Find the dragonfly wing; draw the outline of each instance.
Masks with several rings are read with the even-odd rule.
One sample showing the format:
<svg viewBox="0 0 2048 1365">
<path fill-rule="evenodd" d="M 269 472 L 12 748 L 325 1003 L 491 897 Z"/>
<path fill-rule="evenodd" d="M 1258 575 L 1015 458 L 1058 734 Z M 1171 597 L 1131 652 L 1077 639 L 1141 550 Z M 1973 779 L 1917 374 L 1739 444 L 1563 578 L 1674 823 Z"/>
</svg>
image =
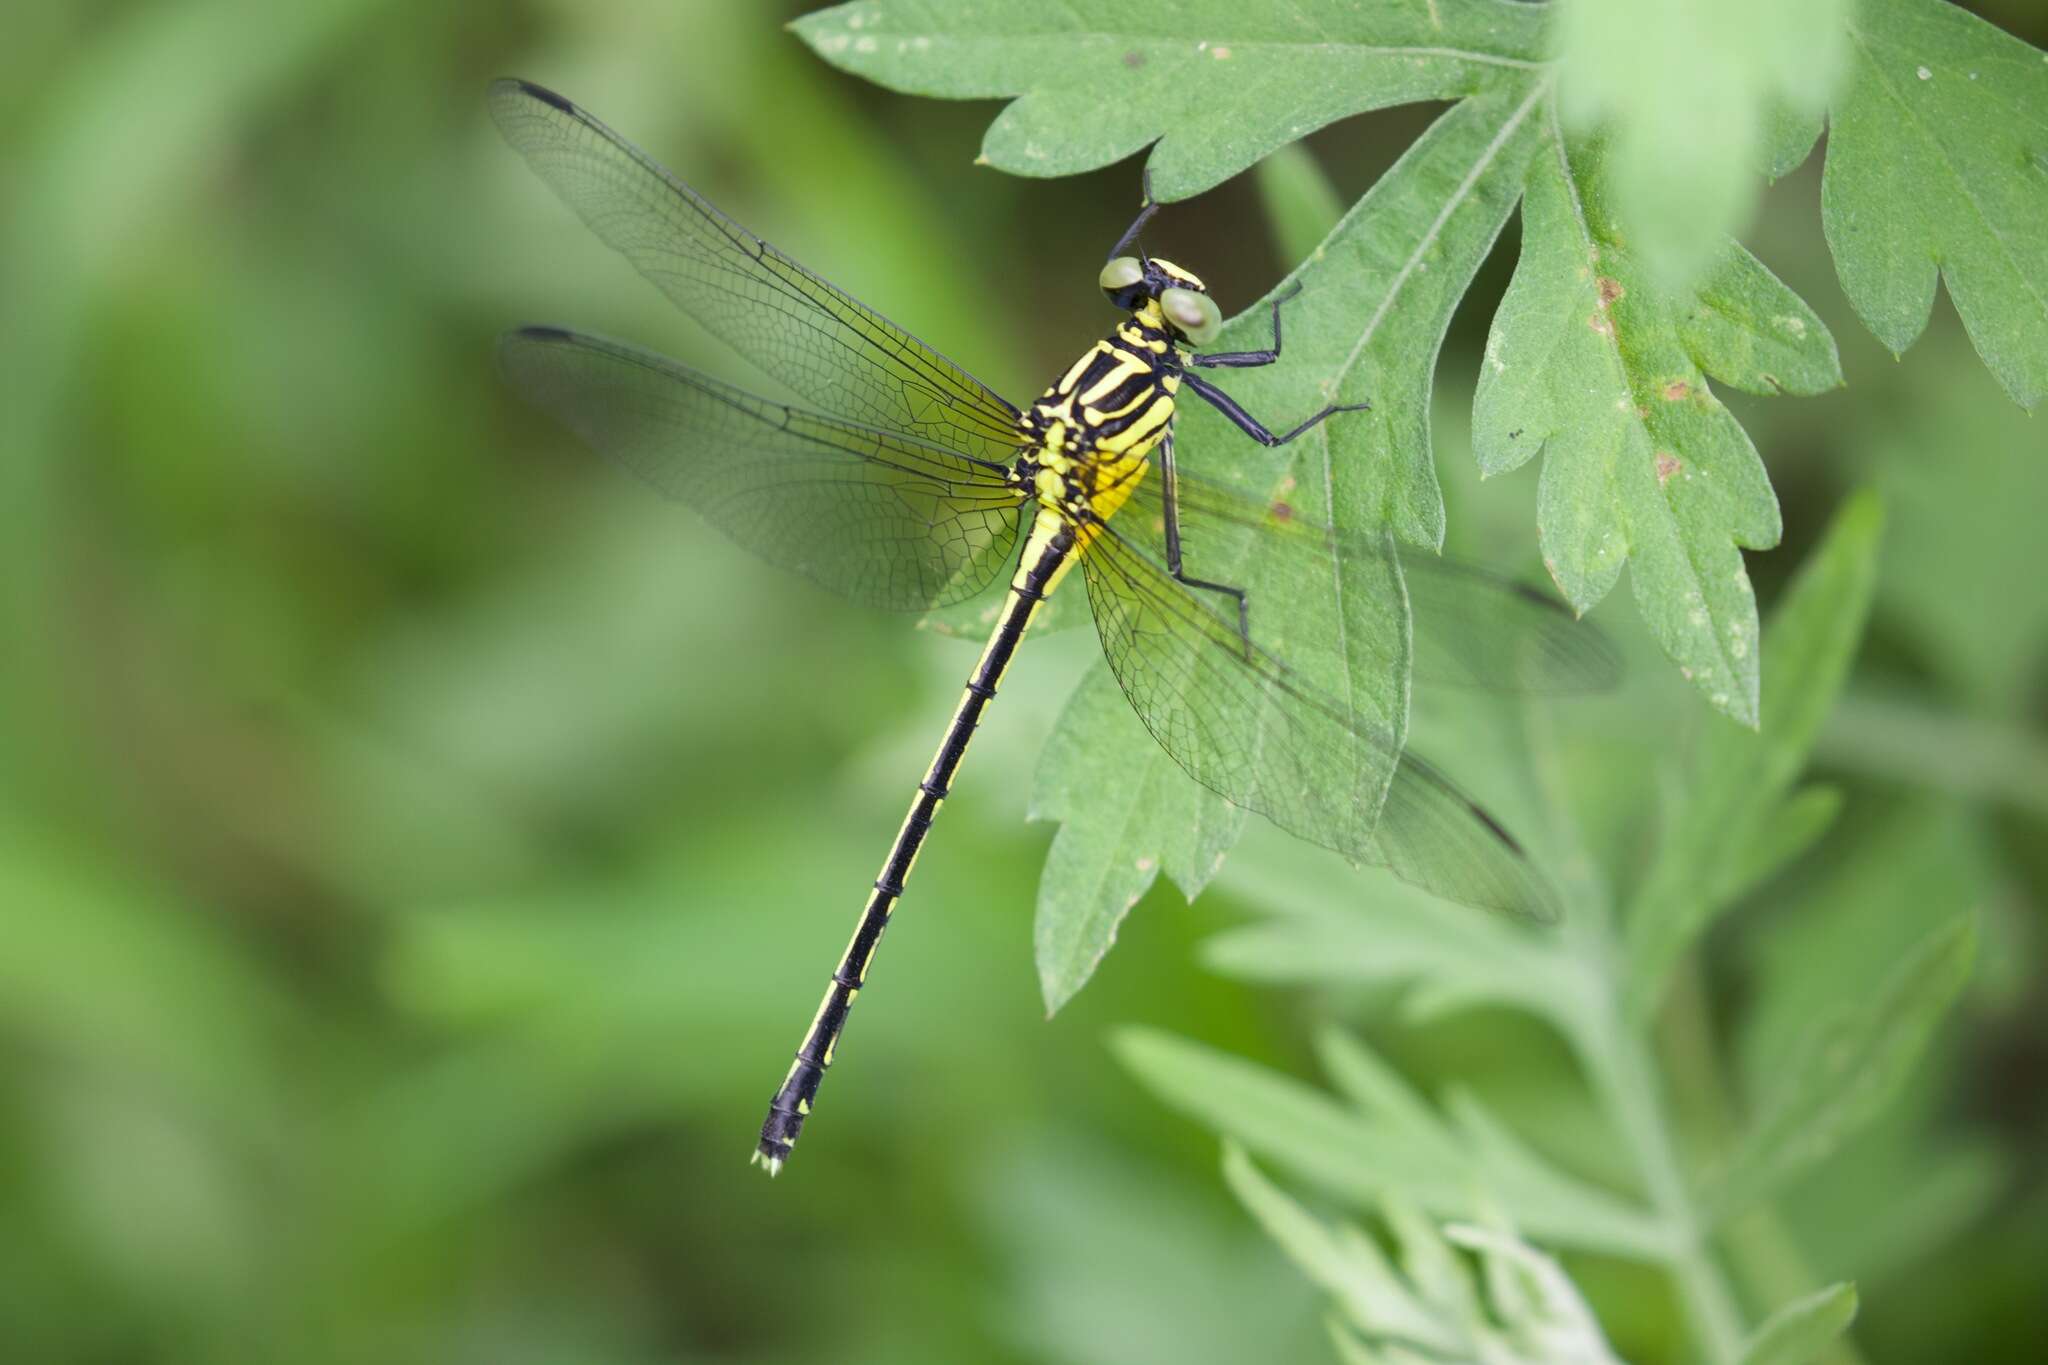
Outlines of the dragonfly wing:
<svg viewBox="0 0 2048 1365">
<path fill-rule="evenodd" d="M 1110 667 L 1148 730 L 1194 780 L 1300 836 L 1358 861 L 1386 866 L 1404 879 L 1456 901 L 1538 920 L 1555 918 L 1555 898 L 1518 844 L 1478 805 L 1427 764 L 1402 752 L 1398 717 L 1384 719 L 1322 687 L 1317 679 L 1338 668 L 1339 646 L 1317 641 L 1299 629 L 1299 618 L 1262 631 L 1260 606 L 1253 606 L 1251 642 L 1241 636 L 1232 602 L 1174 580 L 1153 554 L 1117 530 L 1131 514 L 1127 507 L 1090 542 L 1081 557 L 1092 607 Z M 1293 662 L 1284 662 L 1259 639 L 1277 629 Z M 1406 667 L 1398 649 L 1389 651 L 1387 668 Z"/>
<path fill-rule="evenodd" d="M 686 312 L 810 404 L 871 427 L 900 431 L 983 460 L 1006 464 L 1020 443 L 1015 408 L 935 350 L 734 222 L 636 147 L 573 102 L 530 83 L 506 79 L 492 85 L 489 105 L 505 138 L 585 223 Z"/>
<path fill-rule="evenodd" d="M 1017 537 L 1023 494 L 979 462 L 907 436 L 769 401 L 636 346 L 554 328 L 525 328 L 500 340 L 500 362 L 515 388 L 594 448 L 622 463 L 667 496 L 686 502 L 744 547 L 861 602 L 892 609 L 921 610 L 962 600 L 986 588 L 1007 564 Z"/>
<path fill-rule="evenodd" d="M 1283 496 L 1261 501 L 1181 471 L 1177 476 L 1176 499 L 1186 571 L 1194 576 L 1248 584 L 1255 594 L 1287 593 L 1328 580 L 1333 555 L 1357 565 L 1396 559 L 1413 614 L 1413 676 L 1424 681 L 1513 692 L 1571 693 L 1611 689 L 1620 681 L 1620 654 L 1603 631 L 1577 618 L 1564 603 L 1530 586 L 1457 561 L 1418 551 L 1397 551 L 1390 540 L 1337 531 L 1301 513 Z M 1160 485 L 1142 484 L 1120 516 L 1163 528 L 1164 510 Z M 1228 565 L 1241 561 L 1248 569 L 1231 579 Z M 1224 569 L 1211 568 L 1211 557 L 1221 557 Z"/>
</svg>

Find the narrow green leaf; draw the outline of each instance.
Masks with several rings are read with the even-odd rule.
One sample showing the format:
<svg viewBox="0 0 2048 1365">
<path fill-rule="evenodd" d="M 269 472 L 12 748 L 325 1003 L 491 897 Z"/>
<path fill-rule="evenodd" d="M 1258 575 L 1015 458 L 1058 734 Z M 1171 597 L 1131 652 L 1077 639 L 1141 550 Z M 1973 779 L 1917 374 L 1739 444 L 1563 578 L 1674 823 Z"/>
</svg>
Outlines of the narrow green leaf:
<svg viewBox="0 0 2048 1365">
<path fill-rule="evenodd" d="M 1377 1205 L 1391 1194 L 1411 1200 L 1434 1216 L 1470 1216 L 1482 1194 L 1499 1202 L 1522 1228 L 1560 1244 L 1652 1260 L 1667 1253 L 1667 1239 L 1655 1219 L 1607 1192 L 1547 1168 L 1494 1170 L 1441 1129 L 1418 1131 L 1411 1122 L 1349 1109 L 1308 1085 L 1210 1048 L 1152 1030 L 1128 1029 L 1116 1035 L 1113 1046 L 1124 1065 L 1167 1104 L 1331 1191 L 1365 1205 Z"/>
<path fill-rule="evenodd" d="M 1713 705 L 1746 724 L 1756 724 L 1759 680 L 1756 610 L 1738 547 L 1767 548 L 1779 538 L 1779 513 L 1762 464 L 1744 431 L 1709 388 L 1708 375 L 1742 389 L 1812 393 L 1841 380 L 1833 341 L 1816 314 L 1733 242 L 1693 287 L 1666 293 L 1618 234 L 1605 208 L 1600 149 L 1568 149 L 1555 130 L 1532 164 L 1525 202 L 1521 261 L 1492 326 L 1474 406 L 1474 444 L 1484 474 L 1497 474 L 1545 453 L 1537 510 L 1545 563 L 1566 597 L 1582 612 L 1600 602 L 1631 559 L 1636 603 L 1661 645 Z"/>
<path fill-rule="evenodd" d="M 1778 873 L 1809 849 L 1832 827 L 1842 808 L 1843 794 L 1838 787 L 1818 785 L 1801 789 L 1780 802 L 1775 812 L 1760 822 L 1752 841 L 1731 850 L 1724 875 L 1717 883 L 1711 898 L 1722 903 L 1731 902 Z"/>
<path fill-rule="evenodd" d="M 1354 1326 L 1377 1337 L 1392 1337 L 1449 1352 L 1463 1343 L 1401 1281 L 1375 1243 L 1361 1234 L 1337 1235 L 1267 1178 L 1238 1144 L 1226 1142 L 1223 1165 L 1226 1184 L 1278 1246 L 1309 1280 L 1332 1296 Z"/>
<path fill-rule="evenodd" d="M 1283 6 L 1244 5 L 1236 0 L 1187 0 L 1172 6 L 1134 6 L 1112 0 L 1076 0 L 1053 6 L 1030 0 L 860 0 L 800 18 L 792 27 L 824 60 L 902 93 L 961 99 L 1015 98 L 996 119 L 984 141 L 983 160 L 1015 175 L 1056 176 L 1097 169 L 1151 146 L 1154 194 L 1167 201 L 1189 197 L 1247 168 L 1275 149 L 1348 114 L 1416 101 L 1453 99 L 1522 84 L 1541 63 L 1542 8 L 1483 0 L 1306 0 Z"/>
<path fill-rule="evenodd" d="M 1113 943 L 1124 916 L 1163 870 L 1190 901 L 1204 888 L 1241 830 L 1246 814 L 1190 779 L 1139 724 L 1106 664 L 1097 663 L 1070 700 L 1040 756 L 1028 818 L 1061 821 L 1041 876 L 1034 931 L 1037 968 L 1048 1015 L 1057 1012 L 1087 981 Z"/>
<path fill-rule="evenodd" d="M 1221 972 L 1247 980 L 1290 983 L 1412 985 L 1403 1010 L 1411 1019 L 1426 1019 L 1478 1006 L 1507 1004 L 1555 1019 L 1581 994 L 1584 982 L 1543 936 L 1506 920 L 1453 909 L 1419 891 L 1397 887 L 1378 899 L 1370 918 L 1317 894 L 1245 878 L 1241 889 L 1269 914 L 1260 921 L 1220 934 L 1204 945 L 1203 957 Z"/>
<path fill-rule="evenodd" d="M 1829 1018 L 1798 1041 L 1776 1071 L 1775 1084 L 1720 1173 L 1709 1180 L 1702 1202 L 1719 1219 L 1737 1214 L 1830 1154 L 1888 1105 L 1919 1058 L 1936 1025 L 1969 977 L 1976 946 L 1974 919 L 1966 914 L 1953 920 L 1907 954 L 1867 1003 Z"/>
<path fill-rule="evenodd" d="M 1282 146 L 1257 164 L 1255 175 L 1264 211 L 1283 260 L 1305 261 L 1335 227 L 1343 212 L 1343 203 L 1313 154 L 1298 142 Z"/>
<path fill-rule="evenodd" d="M 1777 4 L 1764 0 L 1728 0 L 1707 6 L 1687 0 L 1573 0 L 1557 9 L 1556 42 L 1561 62 L 1558 105 L 1566 130 L 1576 136 L 1604 127 L 1610 133 L 1614 210 L 1636 250 L 1662 284 L 1679 287 L 1722 255 L 1725 238 L 1743 228 L 1757 198 L 1756 164 L 1775 165 L 1798 134 L 1767 114 L 1767 104 L 1792 111 L 1811 129 L 1804 142 L 1810 149 L 1827 96 L 1841 65 L 1843 0 Z"/>
<path fill-rule="evenodd" d="M 1400 1272 L 1395 1271 L 1375 1241 L 1351 1226 L 1331 1230 L 1268 1179 L 1236 1144 L 1226 1143 L 1223 1172 L 1233 1192 L 1301 1271 L 1336 1300 L 1345 1320 L 1332 1323 L 1333 1338 L 1345 1359 L 1373 1361 L 1512 1361 L 1535 1365 L 1616 1365 L 1597 1321 L 1558 1264 L 1506 1232 L 1454 1224 L 1441 1229 L 1404 1200 L 1390 1196 L 1382 1210 L 1400 1245 Z M 1476 1253 L 1484 1265 L 1484 1293 L 1459 1249 Z"/>
<path fill-rule="evenodd" d="M 1705 751 L 1685 801 L 1671 820 L 1656 857 L 1634 900 L 1627 923 L 1630 1009 L 1640 1019 L 1656 1006 L 1670 968 L 1739 887 L 1727 874 L 1728 850 L 1758 847 L 1783 795 L 1797 776 L 1852 664 L 1875 584 L 1883 508 L 1873 494 L 1852 497 L 1798 575 L 1763 638 L 1774 665 L 1757 734 L 1717 734 Z"/>
<path fill-rule="evenodd" d="M 1444 1235 L 1454 1244 L 1484 1257 L 1490 1296 L 1497 1315 L 1504 1320 L 1509 1342 L 1532 1361 L 1555 1362 L 1559 1365 L 1619 1365 L 1592 1311 L 1559 1264 L 1507 1232 L 1456 1224 L 1445 1227 Z"/>
<path fill-rule="evenodd" d="M 1858 1296 L 1854 1284 L 1838 1283 L 1781 1307 L 1753 1334 L 1745 1346 L 1738 1365 L 1810 1365 L 1846 1330 L 1858 1311 Z"/>
<path fill-rule="evenodd" d="M 1852 67 L 1833 108 L 1822 192 L 1823 223 L 1844 290 L 1860 317 L 1894 354 L 1917 340 L 1928 319 L 1939 272 L 1980 356 L 2016 402 L 2031 409 L 2048 391 L 2048 196 L 2048 56 L 1945 0 L 1866 0 L 1848 26 Z"/>
</svg>

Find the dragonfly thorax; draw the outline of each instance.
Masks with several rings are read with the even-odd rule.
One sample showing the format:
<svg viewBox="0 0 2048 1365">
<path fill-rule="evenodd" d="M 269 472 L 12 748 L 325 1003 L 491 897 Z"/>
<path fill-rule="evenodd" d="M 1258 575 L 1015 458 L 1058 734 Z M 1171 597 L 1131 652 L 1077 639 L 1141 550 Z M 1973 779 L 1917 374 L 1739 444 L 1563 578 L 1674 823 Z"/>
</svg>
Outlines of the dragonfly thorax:
<svg viewBox="0 0 2048 1365">
<path fill-rule="evenodd" d="M 1048 495 L 1035 479 L 1040 470 L 1054 470 L 1064 479 L 1078 479 L 1081 486 L 1068 491 L 1084 497 L 1090 492 L 1085 472 L 1092 463 L 1116 463 L 1148 454 L 1164 436 L 1173 417 L 1176 397 L 1182 382 L 1182 354 L 1154 301 L 1149 301 L 1082 355 L 1019 416 L 1019 426 L 1029 446 L 1019 466 L 1036 494 Z"/>
</svg>

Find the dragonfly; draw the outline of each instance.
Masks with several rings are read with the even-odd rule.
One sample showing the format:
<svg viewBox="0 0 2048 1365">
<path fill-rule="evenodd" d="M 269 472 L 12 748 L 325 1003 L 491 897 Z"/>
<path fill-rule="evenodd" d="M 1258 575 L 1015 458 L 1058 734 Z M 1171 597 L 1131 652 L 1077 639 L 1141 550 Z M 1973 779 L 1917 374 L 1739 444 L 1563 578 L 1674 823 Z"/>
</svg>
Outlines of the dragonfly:
<svg viewBox="0 0 2048 1365">
<path fill-rule="evenodd" d="M 1368 403 L 1330 404 L 1276 433 L 1200 372 L 1279 363 L 1285 291 L 1271 301 L 1271 346 L 1253 351 L 1207 351 L 1223 324 L 1202 279 L 1138 245 L 1158 205 L 1149 192 L 1097 279 L 1121 320 L 1026 407 L 1015 406 L 935 349 L 729 218 L 645 153 L 570 100 L 530 82 L 505 78 L 490 88 L 490 110 L 504 137 L 573 212 L 687 314 L 805 402 L 772 400 L 632 344 L 553 326 L 522 326 L 500 338 L 500 365 L 512 387 L 563 427 L 763 558 L 870 606 L 924 613 L 973 598 L 1010 576 L 1003 604 L 760 1131 L 752 1160 L 777 1174 L 804 1127 L 889 921 L 970 742 L 1034 617 L 1077 564 L 1108 665 L 1143 725 L 1192 780 L 1300 837 L 1462 903 L 1545 922 L 1556 901 L 1520 843 L 1484 808 L 1402 743 L 1399 724 L 1342 684 L 1362 655 L 1342 630 L 1303 627 L 1331 592 L 1333 562 L 1375 570 L 1422 620 L 1446 623 L 1366 664 L 1482 686 L 1573 692 L 1610 686 L 1618 664 L 1610 644 L 1549 597 L 1513 581 L 1319 524 L 1283 498 L 1260 499 L 1175 466 L 1176 407 L 1192 395 L 1264 447 L 1279 447 Z"/>
</svg>

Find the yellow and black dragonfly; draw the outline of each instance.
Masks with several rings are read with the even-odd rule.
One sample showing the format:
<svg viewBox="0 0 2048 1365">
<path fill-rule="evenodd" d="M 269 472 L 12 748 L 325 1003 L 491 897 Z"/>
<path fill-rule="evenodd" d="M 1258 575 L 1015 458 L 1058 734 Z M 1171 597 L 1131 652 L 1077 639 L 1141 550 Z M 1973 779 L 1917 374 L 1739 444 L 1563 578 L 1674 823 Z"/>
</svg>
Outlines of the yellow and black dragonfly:
<svg viewBox="0 0 2048 1365">
<path fill-rule="evenodd" d="M 1397 558 L 1390 541 L 1339 535 L 1297 513 L 1283 496 L 1259 501 L 1174 467 L 1175 402 L 1192 392 L 1266 447 L 1284 444 L 1347 408 L 1331 405 L 1276 435 L 1195 370 L 1266 365 L 1281 358 L 1281 296 L 1272 303 L 1270 349 L 1202 354 L 1222 321 L 1198 277 L 1132 246 L 1156 207 L 1149 198 L 1098 278 L 1123 320 L 1025 409 L 1014 406 L 932 348 L 740 226 L 582 108 L 532 83 L 505 79 L 491 87 L 490 106 L 501 132 L 572 210 L 683 310 L 809 404 L 774 402 L 632 345 L 553 327 L 521 327 L 502 338 L 501 363 L 514 387 L 580 437 L 765 558 L 865 604 L 919 612 L 966 600 L 1009 572 L 1009 593 L 761 1131 L 755 1159 L 776 1173 L 804 1125 L 882 934 L 972 736 L 1036 611 L 1078 562 L 1108 664 L 1144 725 L 1193 780 L 1299 836 L 1461 902 L 1542 920 L 1553 917 L 1551 895 L 1515 840 L 1475 802 L 1399 743 L 1403 717 L 1381 713 L 1345 683 L 1362 667 L 1396 670 L 1403 705 L 1408 673 L 1521 690 L 1578 691 L 1610 684 L 1617 662 L 1604 640 L 1538 592 L 1430 557 Z M 1376 568 L 1391 591 L 1389 645 L 1374 653 L 1325 611 L 1337 560 Z M 1409 647 L 1407 606 L 1420 624 Z"/>
</svg>

